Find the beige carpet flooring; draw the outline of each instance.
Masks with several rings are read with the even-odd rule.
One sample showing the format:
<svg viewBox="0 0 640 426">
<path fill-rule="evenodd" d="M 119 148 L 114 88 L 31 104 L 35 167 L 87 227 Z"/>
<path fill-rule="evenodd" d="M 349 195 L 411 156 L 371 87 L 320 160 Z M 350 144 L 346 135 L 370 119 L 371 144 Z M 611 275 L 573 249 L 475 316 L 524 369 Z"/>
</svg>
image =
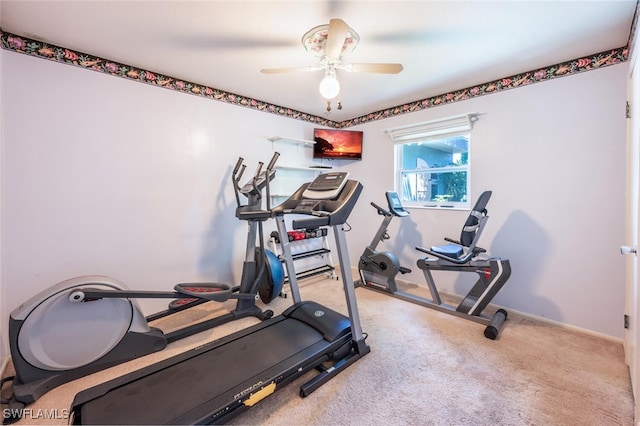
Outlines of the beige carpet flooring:
<svg viewBox="0 0 640 426">
<path fill-rule="evenodd" d="M 568 425 L 633 425 L 633 398 L 621 343 L 520 317 L 511 313 L 498 340 L 492 341 L 483 336 L 484 326 L 361 288 L 356 290 L 363 329 L 367 334 L 371 352 L 307 398 L 298 397 L 299 385 L 312 376 L 311 372 L 285 387 L 230 422 L 236 425 Z M 41 409 L 64 411 L 69 408 L 75 394 L 84 389 L 255 323 L 255 319 L 243 319 L 174 343 L 165 350 L 66 384 L 50 392 L 29 407 L 34 415 Z M 340 281 L 316 278 L 301 282 L 302 298 L 317 301 L 339 311 L 346 310 Z M 221 305 L 206 304 L 158 324 L 168 332 L 172 323 L 193 321 L 206 315 L 218 315 L 233 304 Z M 67 424 L 67 419 L 25 418 L 18 424 Z M 290 299 L 279 299 L 269 306 L 278 313 L 290 305 Z"/>
</svg>

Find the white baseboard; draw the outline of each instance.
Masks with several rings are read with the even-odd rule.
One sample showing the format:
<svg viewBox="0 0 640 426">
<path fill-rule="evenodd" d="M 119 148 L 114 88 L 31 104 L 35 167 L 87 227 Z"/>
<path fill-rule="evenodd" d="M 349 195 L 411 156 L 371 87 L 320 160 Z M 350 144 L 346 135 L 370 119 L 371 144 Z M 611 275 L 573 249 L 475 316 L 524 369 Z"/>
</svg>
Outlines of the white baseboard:
<svg viewBox="0 0 640 426">
<path fill-rule="evenodd" d="M 519 316 L 527 319 L 544 323 L 569 330 L 582 333 L 624 345 L 624 339 L 616 337 L 579 327 L 546 318 L 523 312 L 508 307 L 492 304 L 487 305 L 491 310 L 504 309 L 511 315 Z M 450 298 L 458 301 L 463 300 L 461 296 L 444 292 L 440 292 L 440 296 Z M 406 284 L 412 286 L 417 286 L 423 288 L 428 288 L 424 285 L 399 279 L 396 279 L 396 282 Z M 358 269 L 352 268 L 355 277 L 359 277 Z"/>
<path fill-rule="evenodd" d="M 514 314 L 521 317 L 555 326 L 569 330 L 582 333 L 614 342 L 621 344 L 625 343 L 623 339 L 576 326 L 564 323 L 546 318 L 504 307 L 501 308 L 508 310 L 509 314 Z M 490 304 L 491 308 L 500 308 L 502 307 Z"/>
</svg>

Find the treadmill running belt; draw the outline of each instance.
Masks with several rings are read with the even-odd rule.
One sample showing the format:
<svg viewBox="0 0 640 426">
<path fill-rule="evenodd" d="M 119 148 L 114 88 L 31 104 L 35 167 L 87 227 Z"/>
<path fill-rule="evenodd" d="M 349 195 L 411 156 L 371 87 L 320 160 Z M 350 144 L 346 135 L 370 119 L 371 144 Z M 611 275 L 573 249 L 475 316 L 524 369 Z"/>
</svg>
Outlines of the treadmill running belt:
<svg viewBox="0 0 640 426">
<path fill-rule="evenodd" d="M 282 373 L 290 365 L 299 368 L 298 363 L 308 361 L 311 352 L 321 351 L 328 344 L 321 334 L 306 324 L 293 318 L 288 318 L 266 328 L 262 328 L 244 338 L 238 338 L 183 362 L 171 365 L 161 370 L 115 388 L 100 397 L 87 402 L 81 407 L 82 424 L 182 424 L 187 418 L 189 423 L 208 417 L 226 407 L 240 395 L 244 396 L 257 389 L 260 383 L 264 385 L 275 379 L 272 375 Z"/>
</svg>

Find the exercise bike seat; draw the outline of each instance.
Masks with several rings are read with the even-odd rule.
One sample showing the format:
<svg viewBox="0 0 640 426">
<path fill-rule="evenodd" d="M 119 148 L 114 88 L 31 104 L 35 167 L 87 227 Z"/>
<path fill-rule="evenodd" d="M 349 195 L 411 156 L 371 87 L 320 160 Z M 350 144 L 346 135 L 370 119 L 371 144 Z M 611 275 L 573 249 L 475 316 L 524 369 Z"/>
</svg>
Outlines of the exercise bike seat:
<svg viewBox="0 0 640 426">
<path fill-rule="evenodd" d="M 435 246 L 431 246 L 431 251 L 432 251 L 446 257 L 455 259 L 459 259 L 462 255 L 464 251 L 462 246 L 454 244 L 445 244 L 447 245 Z"/>
</svg>

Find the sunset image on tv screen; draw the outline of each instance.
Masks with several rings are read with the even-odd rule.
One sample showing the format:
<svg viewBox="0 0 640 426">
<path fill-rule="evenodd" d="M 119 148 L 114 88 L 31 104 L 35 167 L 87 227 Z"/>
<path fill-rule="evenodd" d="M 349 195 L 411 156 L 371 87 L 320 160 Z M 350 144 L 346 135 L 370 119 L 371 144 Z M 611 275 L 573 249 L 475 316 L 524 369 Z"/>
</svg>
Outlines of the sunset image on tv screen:
<svg viewBox="0 0 640 426">
<path fill-rule="evenodd" d="M 314 129 L 314 158 L 327 158 L 360 159 L 362 154 L 362 145 L 363 133 L 359 131 L 331 130 L 330 129 Z"/>
</svg>

